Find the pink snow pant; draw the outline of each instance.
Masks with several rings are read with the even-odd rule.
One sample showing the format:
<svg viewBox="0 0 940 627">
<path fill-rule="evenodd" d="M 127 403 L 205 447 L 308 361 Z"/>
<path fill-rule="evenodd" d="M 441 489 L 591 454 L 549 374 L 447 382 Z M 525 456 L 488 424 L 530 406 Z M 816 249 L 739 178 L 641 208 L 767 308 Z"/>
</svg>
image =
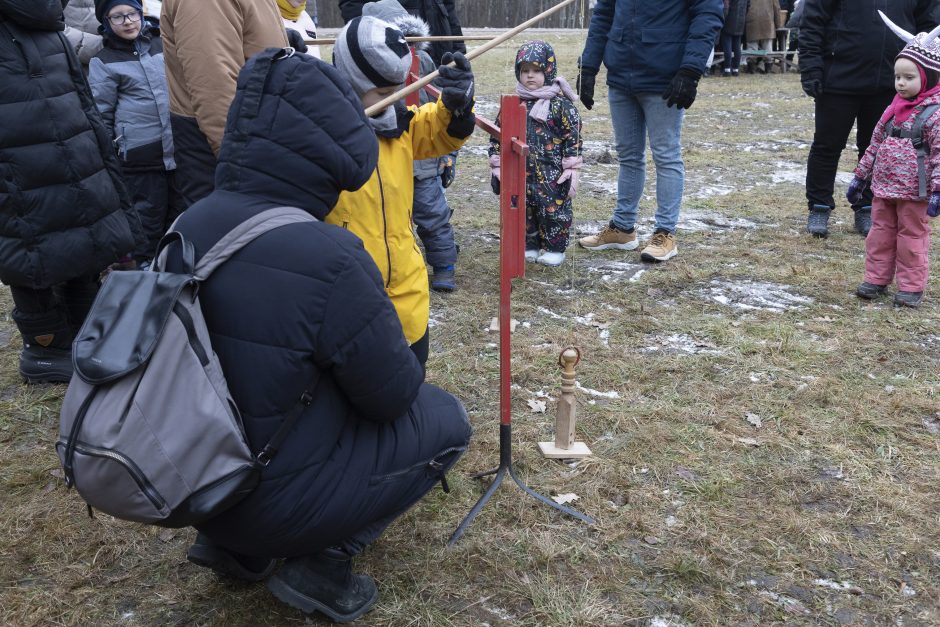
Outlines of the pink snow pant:
<svg viewBox="0 0 940 627">
<path fill-rule="evenodd" d="M 908 292 L 923 292 L 928 278 L 928 255 L 930 239 L 929 219 L 926 212 L 927 201 L 914 200 L 886 199 L 874 197 L 872 207 L 872 226 L 866 239 L 865 282 L 877 285 L 889 285 L 896 278 L 897 290 Z"/>
</svg>

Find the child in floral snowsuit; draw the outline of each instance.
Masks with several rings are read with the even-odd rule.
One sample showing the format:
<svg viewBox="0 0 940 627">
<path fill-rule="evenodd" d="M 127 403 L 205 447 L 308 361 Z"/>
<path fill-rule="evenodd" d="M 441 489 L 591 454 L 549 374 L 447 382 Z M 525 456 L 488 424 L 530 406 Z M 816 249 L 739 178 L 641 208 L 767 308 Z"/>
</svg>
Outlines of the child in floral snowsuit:
<svg viewBox="0 0 940 627">
<path fill-rule="evenodd" d="M 895 26 L 882 14 L 889 27 L 909 43 L 898 55 L 895 64 L 895 86 L 898 93 L 875 128 L 870 146 L 858 165 L 846 195 L 850 202 L 855 202 L 870 183 L 874 197 L 872 208 L 872 227 L 867 237 L 864 281 L 855 292 L 860 298 L 872 299 L 884 293 L 888 284 L 895 280 L 898 290 L 894 297 L 895 306 L 919 307 L 927 281 L 930 232 L 928 216 L 936 216 L 940 210 L 940 109 L 935 105 L 940 105 L 940 44 L 936 41 L 940 27 L 930 34 L 922 33 L 914 37 Z M 919 151 L 916 147 L 922 140 L 925 146 Z"/>
<path fill-rule="evenodd" d="M 579 172 L 582 166 L 581 118 L 573 102 L 578 99 L 564 78 L 558 76 L 554 49 L 545 41 L 532 41 L 523 45 L 516 55 L 515 74 L 518 81 L 517 92 L 526 105 L 528 110 L 526 140 L 530 150 L 527 161 L 526 224 L 525 260 L 551 266 L 559 265 L 564 261 L 572 219 L 572 200 L 577 192 Z M 493 138 L 489 150 L 493 190 L 499 194 L 500 152 L 499 141 Z"/>
</svg>

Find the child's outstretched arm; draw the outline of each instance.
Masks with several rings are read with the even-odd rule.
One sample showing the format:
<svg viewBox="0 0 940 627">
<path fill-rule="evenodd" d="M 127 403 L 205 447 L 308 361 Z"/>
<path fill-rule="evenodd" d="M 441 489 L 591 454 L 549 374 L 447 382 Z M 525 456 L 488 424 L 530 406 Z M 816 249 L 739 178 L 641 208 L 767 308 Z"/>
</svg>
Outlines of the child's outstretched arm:
<svg viewBox="0 0 940 627">
<path fill-rule="evenodd" d="M 468 60 L 460 53 L 454 54 L 446 53 L 439 69 L 440 76 L 435 83 L 441 88 L 441 95 L 437 102 L 428 104 L 419 108 L 411 125 L 414 159 L 420 159 L 442 156 L 461 147 L 474 130 L 475 118 L 473 113 L 474 95 L 474 77 Z M 453 67 L 448 65 L 452 59 L 455 64 Z"/>
</svg>

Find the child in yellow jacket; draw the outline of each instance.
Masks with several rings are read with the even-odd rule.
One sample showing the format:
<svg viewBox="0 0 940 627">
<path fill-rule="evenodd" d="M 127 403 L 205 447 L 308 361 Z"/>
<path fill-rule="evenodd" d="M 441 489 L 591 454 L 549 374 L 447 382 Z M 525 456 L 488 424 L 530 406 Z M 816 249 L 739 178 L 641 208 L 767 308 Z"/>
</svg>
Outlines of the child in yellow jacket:
<svg viewBox="0 0 940 627">
<path fill-rule="evenodd" d="M 419 107 L 406 107 L 399 101 L 369 119 L 379 139 L 379 160 L 375 173 L 363 187 L 353 192 L 343 192 L 326 221 L 347 228 L 360 237 L 382 274 L 386 290 L 396 309 L 406 338 L 423 365 L 428 355 L 429 288 L 425 264 L 417 245 L 412 225 L 413 185 L 413 160 L 445 155 L 461 147 L 474 130 L 473 77 L 468 60 L 458 53 L 452 57 L 445 56 L 437 85 L 443 89 L 439 100 Z M 333 54 L 333 63 L 349 81 L 366 109 L 397 91 L 403 86 L 411 65 L 410 50 L 401 32 L 389 23 L 368 16 L 352 19 L 338 35 Z M 456 63 L 454 67 L 446 65 L 452 60 Z"/>
</svg>

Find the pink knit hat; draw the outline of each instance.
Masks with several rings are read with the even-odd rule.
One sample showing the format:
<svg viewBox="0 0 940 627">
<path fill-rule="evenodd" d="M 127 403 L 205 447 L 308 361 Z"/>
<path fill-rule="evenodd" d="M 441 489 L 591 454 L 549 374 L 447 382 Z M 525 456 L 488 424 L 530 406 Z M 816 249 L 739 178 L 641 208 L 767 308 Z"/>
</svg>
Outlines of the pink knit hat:
<svg viewBox="0 0 940 627">
<path fill-rule="evenodd" d="M 920 33 L 915 36 L 909 33 L 892 22 L 880 9 L 878 12 L 881 18 L 885 23 L 906 45 L 896 58 L 907 58 L 924 68 L 940 72 L 940 41 L 938 37 L 940 33 L 940 26 L 935 27 L 930 33 Z"/>
</svg>

